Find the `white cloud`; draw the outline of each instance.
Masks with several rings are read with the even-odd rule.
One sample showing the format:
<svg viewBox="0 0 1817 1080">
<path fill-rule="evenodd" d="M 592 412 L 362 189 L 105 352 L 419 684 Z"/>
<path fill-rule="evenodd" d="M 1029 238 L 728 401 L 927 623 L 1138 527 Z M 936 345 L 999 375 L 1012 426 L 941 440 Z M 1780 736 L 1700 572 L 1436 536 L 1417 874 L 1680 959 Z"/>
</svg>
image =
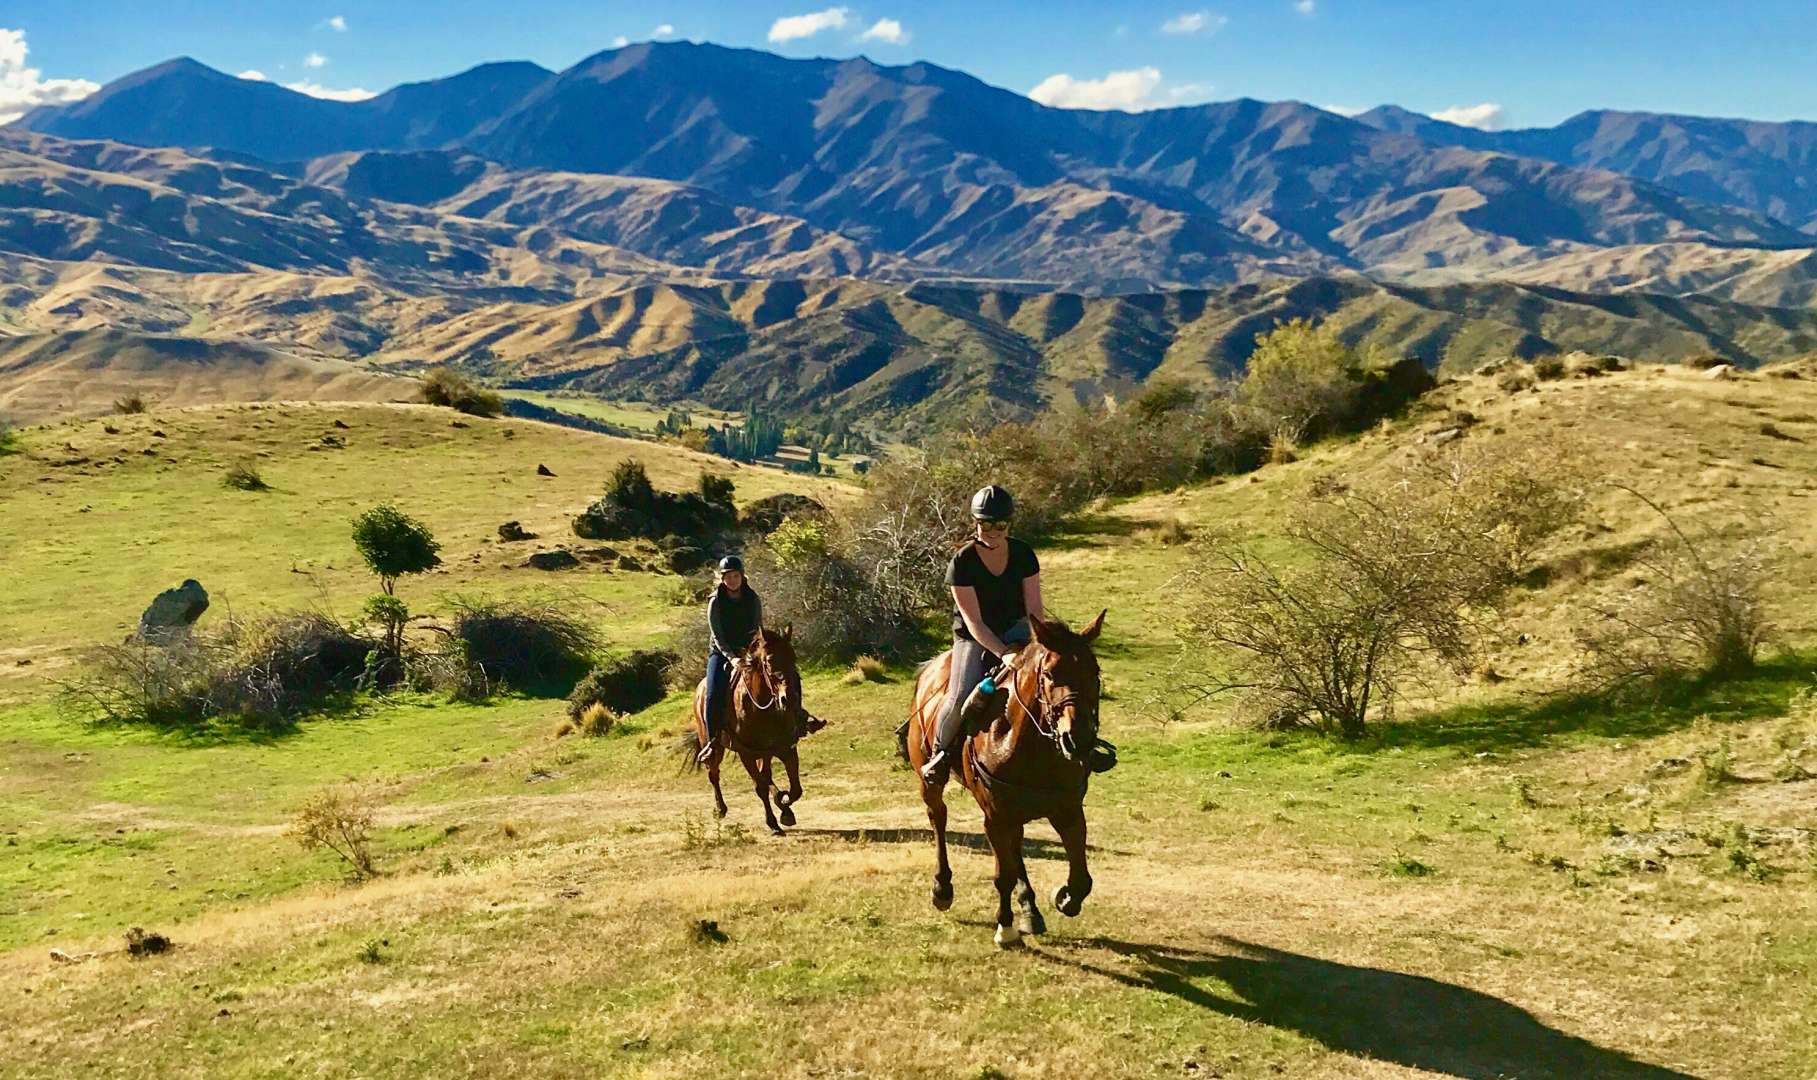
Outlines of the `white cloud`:
<svg viewBox="0 0 1817 1080">
<path fill-rule="evenodd" d="M 1174 35 L 1194 35 L 1206 32 L 1215 32 L 1223 27 L 1229 20 L 1224 16 L 1215 14 L 1207 10 L 1199 10 L 1180 14 L 1163 22 L 1160 28 L 1163 33 Z"/>
<path fill-rule="evenodd" d="M 1205 83 L 1184 83 L 1167 88 L 1166 93 L 1167 103 L 1171 105 L 1180 105 L 1199 104 L 1208 101 L 1215 88 L 1213 84 Z"/>
<path fill-rule="evenodd" d="M 1313 16 L 1316 12 L 1316 0 L 1294 0 L 1293 7 L 1296 12 L 1303 16 Z"/>
<path fill-rule="evenodd" d="M 1162 74 L 1157 68 L 1148 66 L 1137 69 L 1111 72 L 1101 79 L 1076 79 L 1065 73 L 1052 75 L 1043 80 L 1030 91 L 1028 96 L 1041 104 L 1059 108 L 1141 110 L 1152 108 L 1157 104 L 1153 96 L 1162 83 Z"/>
<path fill-rule="evenodd" d="M 1324 111 L 1347 117 L 1354 117 L 1368 111 L 1368 107 L 1337 104 L 1325 104 L 1316 106 Z"/>
<path fill-rule="evenodd" d="M 613 40 L 612 44 L 614 48 L 623 48 L 629 44 L 629 39 L 624 35 L 618 35 Z"/>
<path fill-rule="evenodd" d="M 360 88 L 335 89 L 304 80 L 285 84 L 286 88 L 313 97 L 329 100 L 348 102 L 362 101 L 376 96 L 376 92 Z"/>
<path fill-rule="evenodd" d="M 860 40 L 874 40 L 896 45 L 903 45 L 908 43 L 910 36 L 898 20 L 890 18 L 880 18 L 860 36 Z"/>
<path fill-rule="evenodd" d="M 303 64 L 306 68 L 317 69 L 324 67 L 328 62 L 328 58 L 318 52 L 311 51 L 304 59 Z"/>
<path fill-rule="evenodd" d="M 1501 126 L 1504 110 L 1500 104 L 1487 102 L 1468 106 L 1455 106 L 1429 114 L 1433 119 L 1461 126 L 1485 130 L 1496 130 Z"/>
<path fill-rule="evenodd" d="M 9 123 L 36 106 L 67 103 L 82 99 L 99 89 L 99 84 L 83 79 L 42 79 L 40 69 L 26 67 L 27 49 L 24 30 L 0 29 L 0 124 Z"/>
<path fill-rule="evenodd" d="M 263 72 L 256 69 L 249 69 L 244 71 L 239 72 L 236 77 L 244 80 L 255 81 L 268 81 L 268 76 Z"/>
<path fill-rule="evenodd" d="M 340 15 L 335 15 L 325 20 L 321 25 L 336 32 L 347 32 L 348 26 L 345 17 Z"/>
<path fill-rule="evenodd" d="M 657 38 L 670 37 L 676 35 L 676 28 L 671 24 L 667 23 L 663 23 L 654 28 L 651 34 L 652 38 Z"/>
<path fill-rule="evenodd" d="M 768 33 L 768 40 L 772 43 L 781 43 L 811 36 L 826 30 L 843 28 L 848 24 L 849 8 L 838 7 L 816 12 L 779 18 L 774 21 Z"/>
</svg>

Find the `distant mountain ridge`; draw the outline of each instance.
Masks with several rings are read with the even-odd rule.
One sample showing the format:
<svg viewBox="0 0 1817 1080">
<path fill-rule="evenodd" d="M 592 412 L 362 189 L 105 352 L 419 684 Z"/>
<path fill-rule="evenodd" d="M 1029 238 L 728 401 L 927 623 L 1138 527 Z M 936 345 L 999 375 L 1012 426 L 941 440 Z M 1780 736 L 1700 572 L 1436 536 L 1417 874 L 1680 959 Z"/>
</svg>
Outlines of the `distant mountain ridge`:
<svg viewBox="0 0 1817 1080">
<path fill-rule="evenodd" d="M 940 274 L 1103 290 L 1210 285 L 1349 270 L 1392 279 L 1443 269 L 1478 278 L 1550 258 L 1630 245 L 1693 244 L 1772 251 L 1813 246 L 1813 238 L 1761 209 L 1691 194 L 1600 167 L 1625 160 L 1618 152 L 1546 155 L 1381 111 L 1358 122 L 1297 103 L 1244 101 L 1134 113 L 1054 109 L 935 64 L 884 67 L 867 60 L 788 59 L 760 51 L 690 43 L 645 43 L 598 53 L 557 74 L 523 63 L 488 65 L 452 77 L 400 87 L 363 103 L 324 102 L 179 59 L 116 81 L 82 102 L 33 110 L 17 126 L 62 137 L 212 148 L 284 162 L 355 152 L 463 151 L 521 173 L 554 172 L 672 180 L 752 211 L 797 219 L 868 251 Z M 1764 196 L 1753 202 L 1772 207 L 1793 204 Z"/>
</svg>

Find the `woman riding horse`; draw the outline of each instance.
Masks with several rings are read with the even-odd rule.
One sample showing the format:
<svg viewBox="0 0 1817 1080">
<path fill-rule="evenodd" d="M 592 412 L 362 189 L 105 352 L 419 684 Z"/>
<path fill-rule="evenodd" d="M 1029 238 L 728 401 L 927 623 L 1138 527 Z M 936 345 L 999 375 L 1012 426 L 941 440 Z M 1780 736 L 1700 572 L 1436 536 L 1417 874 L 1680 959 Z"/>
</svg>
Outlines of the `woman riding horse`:
<svg viewBox="0 0 1817 1080">
<path fill-rule="evenodd" d="M 1008 535 L 1015 504 L 1009 492 L 994 484 L 977 490 L 970 502 L 976 532 L 950 562 L 945 579 L 954 599 L 952 661 L 946 697 L 936 729 L 936 746 L 921 775 L 935 786 L 946 783 L 965 723 L 962 708 L 990 669 L 1008 662 L 1030 639 L 1029 617 L 1043 618 L 1039 560 L 1031 546 Z"/>
<path fill-rule="evenodd" d="M 711 755 L 721 735 L 734 666 L 762 627 L 762 601 L 746 580 L 743 561 L 736 555 L 726 555 L 718 564 L 719 581 L 708 604 L 708 621 L 711 640 L 706 666 L 706 708 L 704 720 L 707 732 L 697 759 L 703 765 Z"/>
</svg>

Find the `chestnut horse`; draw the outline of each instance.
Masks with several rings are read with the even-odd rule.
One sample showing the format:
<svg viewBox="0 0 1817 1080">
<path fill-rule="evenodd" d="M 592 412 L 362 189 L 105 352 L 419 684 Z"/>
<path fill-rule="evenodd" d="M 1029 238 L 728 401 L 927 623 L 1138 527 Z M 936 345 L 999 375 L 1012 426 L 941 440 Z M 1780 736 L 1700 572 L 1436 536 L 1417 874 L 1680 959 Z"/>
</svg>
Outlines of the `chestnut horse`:
<svg viewBox="0 0 1817 1080">
<path fill-rule="evenodd" d="M 1088 763 L 1097 739 L 1100 692 L 1100 669 L 1091 645 L 1103 627 L 1104 611 L 1083 632 L 1073 633 L 1060 622 L 1029 618 L 1034 641 L 1018 657 L 1003 713 L 988 730 L 964 736 L 955 769 L 962 785 L 971 791 L 983 812 L 986 834 L 995 858 L 998 907 L 995 941 L 1004 948 L 1017 944 L 1023 934 L 1044 934 L 1045 924 L 1029 880 L 1022 850 L 1025 825 L 1045 817 L 1060 836 L 1069 862 L 1069 880 L 1054 893 L 1053 905 L 1068 917 L 1076 916 L 1093 885 L 1086 863 L 1086 822 L 1082 806 L 1090 774 Z M 932 734 L 948 690 L 951 651 L 925 664 L 917 679 L 903 746 L 917 777 L 931 753 Z M 919 781 L 937 846 L 937 866 L 931 900 L 938 910 L 947 910 L 954 899 L 947 846 L 944 786 Z"/>
<path fill-rule="evenodd" d="M 763 805 L 766 823 L 773 834 L 782 835 L 782 825 L 793 826 L 796 822 L 792 807 L 802 796 L 794 705 L 798 704 L 800 684 L 790 627 L 781 632 L 759 629 L 739 658 L 738 671 L 728 689 L 730 716 L 722 718 L 720 740 L 705 764 L 713 790 L 716 816 L 723 818 L 729 812 L 720 787 L 720 766 L 728 748 L 738 754 Z M 706 686 L 704 678 L 695 690 L 692 726 L 681 747 L 691 765 L 708 735 L 705 724 Z M 784 792 L 773 781 L 772 761 L 779 758 L 786 768 L 789 786 Z M 771 801 L 780 809 L 780 822 Z"/>
</svg>

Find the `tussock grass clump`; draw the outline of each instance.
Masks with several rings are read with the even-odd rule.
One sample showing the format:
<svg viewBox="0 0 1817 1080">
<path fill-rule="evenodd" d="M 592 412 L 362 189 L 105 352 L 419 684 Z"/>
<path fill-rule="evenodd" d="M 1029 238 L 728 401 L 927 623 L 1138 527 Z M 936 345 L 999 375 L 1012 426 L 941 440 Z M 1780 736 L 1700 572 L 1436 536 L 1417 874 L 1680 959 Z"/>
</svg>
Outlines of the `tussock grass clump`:
<svg viewBox="0 0 1817 1080">
<path fill-rule="evenodd" d="M 1541 381 L 1550 381 L 1562 378 L 1568 373 L 1567 359 L 1555 353 L 1534 358 L 1530 367 L 1532 376 Z"/>
<path fill-rule="evenodd" d="M 579 718 L 578 730 L 581 734 L 591 737 L 603 737 L 611 731 L 617 722 L 618 716 L 603 705 L 596 702 L 585 709 Z"/>
<path fill-rule="evenodd" d="M 223 479 L 224 486 L 234 490 L 253 492 L 269 491 L 269 486 L 255 465 L 249 462 L 239 462 L 229 467 Z"/>
<path fill-rule="evenodd" d="M 497 392 L 479 387 L 458 372 L 446 367 L 440 367 L 430 371 L 423 379 L 422 396 L 425 402 L 432 405 L 452 408 L 465 414 L 488 418 L 498 417 L 503 414 L 505 407 L 503 398 Z"/>
<path fill-rule="evenodd" d="M 65 707 L 105 722 L 167 728 L 201 727 L 219 719 L 255 728 L 284 724 L 357 688 L 374 644 L 319 612 L 297 612 L 258 619 L 232 619 L 220 628 L 163 644 L 134 642 L 91 649 L 77 675 L 64 684 Z"/>
<path fill-rule="evenodd" d="M 345 862 L 356 881 L 374 877 L 377 873 L 370 847 L 370 836 L 375 808 L 370 797 L 358 788 L 344 787 L 318 791 L 306 800 L 292 821 L 287 834 L 306 850 L 325 848 Z"/>
<path fill-rule="evenodd" d="M 1154 530 L 1154 540 L 1163 546 L 1172 547 L 1188 543 L 1194 538 L 1194 530 L 1185 522 L 1177 517 L 1166 520 Z"/>
<path fill-rule="evenodd" d="M 0 417 L 0 457 L 21 452 L 22 448 L 18 432 L 11 422 L 4 417 Z"/>
<path fill-rule="evenodd" d="M 859 685 L 866 682 L 885 683 L 889 681 L 885 666 L 881 660 L 868 655 L 858 657 L 851 668 L 841 680 L 845 685 Z"/>
<path fill-rule="evenodd" d="M 126 948 L 129 955 L 135 959 L 169 952 L 174 946 L 168 937 L 155 931 L 148 931 L 136 926 L 129 929 L 125 935 Z"/>
<path fill-rule="evenodd" d="M 113 404 L 113 410 L 116 414 L 127 415 L 143 414 L 148 411 L 148 405 L 144 397 L 137 391 L 126 396 L 116 399 Z"/>
<path fill-rule="evenodd" d="M 450 687 L 459 697 L 484 698 L 504 686 L 527 692 L 545 691 L 565 682 L 569 687 L 587 669 L 603 643 L 597 629 L 561 604 L 549 602 L 507 602 L 456 597 L 449 632 L 453 647 L 449 658 L 459 667 L 463 685 Z"/>
<path fill-rule="evenodd" d="M 578 723 L 596 706 L 618 716 L 638 712 L 661 700 L 666 695 L 666 679 L 669 668 L 676 660 L 676 654 L 663 650 L 640 650 L 611 660 L 591 670 L 575 685 L 568 698 L 569 718 Z"/>
</svg>

